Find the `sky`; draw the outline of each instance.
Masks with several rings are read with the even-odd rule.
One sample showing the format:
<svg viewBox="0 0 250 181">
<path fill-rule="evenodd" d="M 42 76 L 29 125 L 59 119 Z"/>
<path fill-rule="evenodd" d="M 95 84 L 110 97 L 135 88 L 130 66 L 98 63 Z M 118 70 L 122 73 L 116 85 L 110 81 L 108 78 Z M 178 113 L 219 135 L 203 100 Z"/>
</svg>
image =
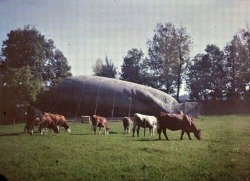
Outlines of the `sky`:
<svg viewBox="0 0 250 181">
<path fill-rule="evenodd" d="M 240 29 L 245 29 L 250 22 L 250 0 L 179 0 L 0 0 L 0 43 L 7 39 L 7 34 L 12 30 L 22 28 L 26 25 L 34 26 L 48 39 L 52 39 L 58 49 L 62 51 L 72 68 L 71 71 L 74 75 L 93 75 L 92 67 L 98 58 L 105 61 L 105 55 L 109 58 L 119 70 L 128 51 L 134 48 L 142 49 L 146 57 L 147 53 L 147 41 L 152 39 L 154 32 L 157 23 L 173 23 L 177 28 L 184 27 L 194 42 L 191 54 L 193 56 L 199 53 L 203 53 L 208 44 L 214 44 L 218 46 L 222 49 L 233 37 Z"/>
</svg>

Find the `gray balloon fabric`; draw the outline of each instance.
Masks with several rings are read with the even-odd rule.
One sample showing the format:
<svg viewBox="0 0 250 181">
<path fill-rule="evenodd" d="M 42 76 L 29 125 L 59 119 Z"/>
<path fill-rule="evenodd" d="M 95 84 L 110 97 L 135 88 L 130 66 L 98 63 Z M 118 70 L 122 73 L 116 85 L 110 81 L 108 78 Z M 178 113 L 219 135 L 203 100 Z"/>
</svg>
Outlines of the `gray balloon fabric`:
<svg viewBox="0 0 250 181">
<path fill-rule="evenodd" d="M 63 80 L 57 89 L 57 94 L 56 99 L 61 108 L 62 109 L 67 112 L 75 112 L 79 109 L 79 114 L 84 114 L 91 115 L 95 114 L 107 116 L 129 116 L 137 112 L 147 114 L 157 114 L 160 112 L 177 112 L 179 109 L 179 103 L 171 96 L 159 90 L 146 86 L 130 82 L 110 78 L 95 76 L 73 76 Z"/>
</svg>

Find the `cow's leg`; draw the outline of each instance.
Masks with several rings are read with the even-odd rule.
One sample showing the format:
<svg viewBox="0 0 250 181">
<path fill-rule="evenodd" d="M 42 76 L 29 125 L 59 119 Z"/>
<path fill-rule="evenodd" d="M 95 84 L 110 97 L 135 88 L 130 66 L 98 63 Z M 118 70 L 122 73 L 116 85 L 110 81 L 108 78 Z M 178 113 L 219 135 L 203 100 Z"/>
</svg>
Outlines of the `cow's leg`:
<svg viewBox="0 0 250 181">
<path fill-rule="evenodd" d="M 130 134 L 130 126 L 128 126 L 128 134 Z"/>
<path fill-rule="evenodd" d="M 164 137 L 165 135 L 166 140 L 169 140 L 166 133 L 166 128 L 164 128 L 163 131 Z"/>
<path fill-rule="evenodd" d="M 96 126 L 93 126 L 94 133 L 96 136 Z"/>
<path fill-rule="evenodd" d="M 153 134 L 153 130 L 152 127 L 149 127 L 150 136 L 154 135 Z"/>
<path fill-rule="evenodd" d="M 154 126 L 153 126 L 149 129 L 151 129 L 151 136 L 154 136 Z"/>
<path fill-rule="evenodd" d="M 139 138 L 139 133 L 140 127 L 139 125 L 137 128 L 137 135 Z M 144 127 L 144 129 L 145 129 L 145 128 Z"/>
<path fill-rule="evenodd" d="M 155 132 L 156 131 L 157 127 L 155 124 L 153 127 L 153 137 Z"/>
<path fill-rule="evenodd" d="M 101 127 L 99 127 L 99 136 L 101 133 Z"/>
<path fill-rule="evenodd" d="M 182 130 L 180 139 L 183 140 L 184 131 Z"/>
<path fill-rule="evenodd" d="M 134 133 L 135 133 L 136 126 L 134 126 L 132 130 L 133 132 L 132 137 L 134 137 Z"/>
<path fill-rule="evenodd" d="M 190 132 L 186 132 L 189 138 L 189 140 L 192 140 L 190 136 Z"/>
<path fill-rule="evenodd" d="M 31 128 L 30 133 L 32 136 L 34 132 L 33 128 Z"/>
<path fill-rule="evenodd" d="M 46 128 L 41 128 L 41 135 L 44 135 L 46 131 Z"/>
<path fill-rule="evenodd" d="M 159 128 L 158 131 L 159 136 L 159 140 L 161 140 L 161 133 L 162 129 Z"/>
</svg>

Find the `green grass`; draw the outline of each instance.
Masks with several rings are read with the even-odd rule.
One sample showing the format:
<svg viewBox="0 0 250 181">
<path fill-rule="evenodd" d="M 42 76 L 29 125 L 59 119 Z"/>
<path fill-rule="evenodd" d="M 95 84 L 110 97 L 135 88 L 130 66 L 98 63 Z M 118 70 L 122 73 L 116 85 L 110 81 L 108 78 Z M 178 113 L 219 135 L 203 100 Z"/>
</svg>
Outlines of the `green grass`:
<svg viewBox="0 0 250 181">
<path fill-rule="evenodd" d="M 143 137 L 143 130 L 141 130 L 139 138 L 128 135 L 123 135 L 123 128 L 121 122 L 110 123 L 111 130 L 109 135 L 93 135 L 92 127 L 88 124 L 76 123 L 71 123 L 72 133 L 67 133 L 62 129 L 59 134 L 51 133 L 43 136 L 36 132 L 33 136 L 22 133 L 24 124 L 8 125 L 4 125 L 0 126 L 0 173 L 4 175 L 10 180 L 121 180 L 217 180 L 250 180 L 250 116 L 203 116 L 196 120 L 197 127 L 202 128 L 202 141 L 195 140 L 193 133 L 191 136 L 193 140 L 189 141 L 186 134 L 184 140 L 180 140 L 180 131 L 175 132 L 167 131 L 170 141 L 162 140 L 158 142 L 158 135 L 151 137 L 148 135 Z"/>
</svg>

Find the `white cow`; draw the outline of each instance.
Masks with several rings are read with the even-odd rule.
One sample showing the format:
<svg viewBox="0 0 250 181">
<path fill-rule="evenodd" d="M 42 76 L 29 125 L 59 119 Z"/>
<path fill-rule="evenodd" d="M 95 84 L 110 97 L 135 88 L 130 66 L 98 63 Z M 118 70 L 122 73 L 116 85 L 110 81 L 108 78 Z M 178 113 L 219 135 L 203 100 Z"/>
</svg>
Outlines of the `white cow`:
<svg viewBox="0 0 250 181">
<path fill-rule="evenodd" d="M 145 128 L 149 127 L 150 135 L 153 136 L 154 136 L 154 132 L 157 126 L 157 122 L 158 122 L 156 117 L 154 116 L 145 115 L 137 113 L 135 113 L 134 118 L 133 135 L 134 138 L 134 133 L 137 126 L 137 135 L 139 138 L 139 131 L 140 127 L 143 127 L 144 129 L 144 137 L 145 135 Z"/>
</svg>

